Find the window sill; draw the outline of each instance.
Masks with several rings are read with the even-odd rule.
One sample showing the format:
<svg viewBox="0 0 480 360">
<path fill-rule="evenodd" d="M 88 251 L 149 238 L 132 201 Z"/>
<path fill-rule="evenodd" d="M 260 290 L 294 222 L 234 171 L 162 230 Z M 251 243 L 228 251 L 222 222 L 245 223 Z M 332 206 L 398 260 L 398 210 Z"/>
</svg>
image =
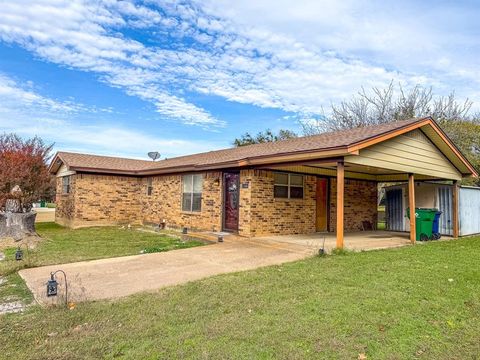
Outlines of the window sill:
<svg viewBox="0 0 480 360">
<path fill-rule="evenodd" d="M 197 215 L 197 216 L 202 214 L 201 211 L 181 211 L 181 214 L 184 215 Z"/>
<path fill-rule="evenodd" d="M 277 202 L 291 202 L 289 201 L 296 202 L 302 202 L 306 199 L 302 198 L 274 198 L 274 201 Z"/>
</svg>

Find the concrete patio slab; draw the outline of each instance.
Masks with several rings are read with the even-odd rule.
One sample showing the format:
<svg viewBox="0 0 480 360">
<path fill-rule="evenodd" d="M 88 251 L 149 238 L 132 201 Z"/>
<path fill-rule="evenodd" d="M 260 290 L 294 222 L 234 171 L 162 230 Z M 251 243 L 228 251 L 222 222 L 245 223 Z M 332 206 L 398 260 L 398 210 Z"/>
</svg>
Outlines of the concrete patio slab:
<svg viewBox="0 0 480 360">
<path fill-rule="evenodd" d="M 344 240 L 344 247 L 349 250 L 358 251 L 365 251 L 370 250 L 390 248 L 410 245 L 409 234 L 400 232 L 382 231 L 363 231 L 359 232 L 346 233 Z M 328 252 L 336 248 L 336 237 L 334 233 L 317 233 L 306 235 L 291 235 L 275 236 L 259 237 L 258 240 L 265 241 L 273 241 L 277 243 L 286 243 L 304 246 L 313 249 L 321 249 L 325 240 L 325 250 Z"/>
</svg>

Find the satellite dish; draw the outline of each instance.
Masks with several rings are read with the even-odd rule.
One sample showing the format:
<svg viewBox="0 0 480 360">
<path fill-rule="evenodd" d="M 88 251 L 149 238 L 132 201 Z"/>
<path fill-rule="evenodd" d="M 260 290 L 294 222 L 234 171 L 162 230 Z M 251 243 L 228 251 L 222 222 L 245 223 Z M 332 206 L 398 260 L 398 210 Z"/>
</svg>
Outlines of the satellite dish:
<svg viewBox="0 0 480 360">
<path fill-rule="evenodd" d="M 148 156 L 154 161 L 160 158 L 161 154 L 158 152 L 148 152 Z"/>
</svg>

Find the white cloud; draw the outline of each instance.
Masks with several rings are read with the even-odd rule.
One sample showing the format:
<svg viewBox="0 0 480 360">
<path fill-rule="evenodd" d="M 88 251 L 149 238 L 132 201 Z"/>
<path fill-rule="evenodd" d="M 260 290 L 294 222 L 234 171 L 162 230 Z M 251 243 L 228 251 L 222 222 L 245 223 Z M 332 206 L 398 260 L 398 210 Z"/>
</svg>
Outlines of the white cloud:
<svg viewBox="0 0 480 360">
<path fill-rule="evenodd" d="M 101 74 L 107 83 L 124 88 L 128 93 L 153 102 L 160 114 L 178 119 L 187 124 L 198 125 L 207 128 L 211 126 L 222 126 L 223 122 L 213 117 L 206 111 L 188 102 L 180 96 L 171 94 L 159 85 L 165 85 L 163 73 L 159 73 L 152 61 L 158 59 L 158 55 L 150 51 L 140 42 L 126 38 L 111 31 L 108 26 L 120 26 L 128 24 L 121 15 L 126 13 L 144 20 L 147 16 L 153 22 L 152 11 L 123 3 L 109 7 L 110 2 L 48 1 L 43 0 L 27 5 L 22 3 L 6 2 L 2 3 L 2 17 L 0 17 L 0 38 L 6 41 L 18 43 L 49 61 Z"/>
<path fill-rule="evenodd" d="M 70 151 L 91 153 L 94 148 L 96 154 L 147 159 L 147 151 L 161 151 L 162 158 L 172 157 L 216 149 L 226 145 L 224 144 L 210 143 L 206 141 L 200 141 L 176 139 L 164 139 L 126 128 L 107 125 L 90 125 L 80 124 L 66 119 L 39 117 L 11 112 L 5 113 L 0 108 L 0 126 L 4 132 L 14 132 L 22 136 L 29 137 L 37 135 L 44 139 L 55 143 L 55 151 Z M 15 118 L 14 123 L 9 119 Z"/>
<path fill-rule="evenodd" d="M 163 158 L 210 150 L 227 145 L 202 141 L 175 139 L 163 139 L 141 132 L 118 126 L 106 124 L 102 125 L 91 125 L 92 121 L 88 121 L 99 112 L 107 112 L 111 109 L 104 109 L 90 108 L 72 101 L 64 102 L 44 96 L 35 91 L 33 85 L 20 83 L 0 73 L 0 128 L 2 132 L 14 132 L 22 136 L 31 137 L 37 135 L 49 142 L 55 142 L 55 150 L 90 152 L 93 147 L 96 153 L 108 155 L 132 157 L 146 157 L 146 152 L 154 150 L 161 150 Z M 86 121 L 77 121 L 79 116 L 88 117 Z M 99 118 L 95 117 L 98 123 Z"/>
<path fill-rule="evenodd" d="M 0 21 L 0 38 L 6 41 L 18 43 L 46 60 L 74 68 L 97 73 L 102 81 L 125 90 L 129 94 L 153 103 L 160 114 L 187 124 L 209 128 L 223 126 L 224 122 L 187 100 L 185 94 L 189 92 L 216 95 L 232 101 L 285 110 L 305 116 L 322 114 L 324 108 L 347 97 L 362 87 L 385 86 L 393 79 L 408 87 L 417 84 L 433 85 L 441 92 L 449 92 L 455 84 L 462 87 L 456 91 L 461 97 L 479 86 L 478 57 L 464 56 L 471 62 L 465 63 L 455 58 L 451 29 L 461 45 L 479 47 L 470 36 L 461 36 L 449 25 L 439 29 L 437 19 L 448 20 L 460 27 L 461 9 L 433 8 L 425 5 L 350 1 L 241 1 L 237 2 L 204 0 L 191 3 L 176 1 L 149 1 L 144 4 L 132 1 L 40 0 L 29 5 L 4 1 Z M 123 30 L 134 28 L 143 31 L 144 43 L 122 34 Z"/>
<path fill-rule="evenodd" d="M 0 108 L 6 108 L 10 106 L 34 106 L 34 107 L 52 112 L 77 112 L 84 107 L 72 102 L 63 102 L 54 100 L 40 95 L 28 88 L 28 85 L 21 86 L 14 80 L 0 73 Z"/>
</svg>

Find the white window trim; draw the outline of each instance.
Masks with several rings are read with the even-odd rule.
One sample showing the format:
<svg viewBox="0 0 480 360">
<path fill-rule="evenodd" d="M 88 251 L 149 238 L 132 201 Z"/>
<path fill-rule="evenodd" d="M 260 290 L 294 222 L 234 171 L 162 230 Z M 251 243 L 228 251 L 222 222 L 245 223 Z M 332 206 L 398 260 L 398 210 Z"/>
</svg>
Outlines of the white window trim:
<svg viewBox="0 0 480 360">
<path fill-rule="evenodd" d="M 283 186 L 283 187 L 287 186 L 287 192 L 288 196 L 286 197 L 276 197 L 274 193 L 274 198 L 281 199 L 304 200 L 305 188 L 305 176 L 302 174 L 296 174 L 280 172 L 274 172 L 274 174 L 282 174 L 287 175 L 288 180 L 286 184 L 281 184 L 275 183 L 275 179 L 274 182 L 274 187 L 277 186 Z M 302 189 L 302 197 L 300 198 L 291 198 L 291 187 L 303 188 Z M 302 184 L 301 186 L 297 185 L 291 185 L 291 175 L 295 175 L 302 176 Z"/>
<path fill-rule="evenodd" d="M 153 178 L 147 178 L 147 183 L 146 194 L 147 196 L 151 196 L 153 193 Z"/>
<path fill-rule="evenodd" d="M 63 194 L 67 195 L 71 193 L 71 176 L 69 175 L 62 177 L 62 194 Z M 65 185 L 64 183 L 65 179 L 68 179 L 68 184 Z M 65 188 L 66 186 L 68 190 L 66 191 L 65 192 Z"/>
<path fill-rule="evenodd" d="M 193 210 L 194 180 L 195 175 L 200 175 L 202 180 L 202 186 L 200 194 L 201 194 L 201 200 L 203 197 L 203 181 L 204 179 L 203 174 L 184 174 L 186 175 L 182 175 L 182 182 L 181 186 L 182 186 L 181 190 L 182 190 L 181 204 L 181 208 L 182 212 L 198 213 L 202 211 L 202 205 L 200 202 L 200 209 L 198 210 Z M 183 191 L 183 187 L 185 179 L 185 177 L 191 177 L 191 186 L 192 190 L 190 193 L 186 193 Z M 190 209 L 184 209 L 183 206 L 183 202 L 184 194 L 190 194 Z"/>
</svg>

